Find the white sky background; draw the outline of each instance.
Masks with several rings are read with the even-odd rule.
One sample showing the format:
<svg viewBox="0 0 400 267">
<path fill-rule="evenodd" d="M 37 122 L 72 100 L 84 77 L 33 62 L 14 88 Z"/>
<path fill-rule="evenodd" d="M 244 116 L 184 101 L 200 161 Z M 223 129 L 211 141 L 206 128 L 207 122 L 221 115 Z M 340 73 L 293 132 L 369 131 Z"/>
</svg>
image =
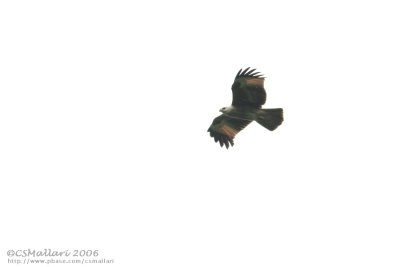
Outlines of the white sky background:
<svg viewBox="0 0 400 267">
<path fill-rule="evenodd" d="M 10 249 L 99 249 L 102 257 L 115 259 L 117 266 L 399 266 L 400 235 L 399 194 L 399 111 L 398 102 L 400 61 L 399 10 L 394 1 L 208 1 L 3 1 L 0 5 L 0 167 L 1 243 L 1 265 L 7 261 L 6 251 Z M 237 135 L 233 149 L 222 149 L 208 136 L 207 129 L 220 108 L 231 103 L 230 87 L 237 70 L 253 66 L 266 75 L 267 107 L 283 107 L 286 121 L 272 133 L 255 123 Z"/>
</svg>

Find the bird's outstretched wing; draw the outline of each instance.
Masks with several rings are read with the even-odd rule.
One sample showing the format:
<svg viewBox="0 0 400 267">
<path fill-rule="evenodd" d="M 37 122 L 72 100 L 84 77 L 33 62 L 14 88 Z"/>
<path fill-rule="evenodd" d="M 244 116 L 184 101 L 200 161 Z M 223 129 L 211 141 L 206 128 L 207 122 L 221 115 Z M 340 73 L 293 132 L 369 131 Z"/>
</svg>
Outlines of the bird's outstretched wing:
<svg viewBox="0 0 400 267">
<path fill-rule="evenodd" d="M 229 143 L 232 147 L 234 144 L 233 140 L 236 134 L 247 126 L 251 121 L 249 120 L 245 120 L 229 117 L 223 114 L 214 119 L 211 125 L 207 131 L 210 132 L 210 136 L 214 138 L 215 142 L 219 142 L 221 147 L 225 145 L 226 148 L 229 148 Z"/>
<path fill-rule="evenodd" d="M 259 108 L 266 102 L 266 93 L 264 87 L 264 78 L 259 72 L 255 72 L 256 69 L 248 70 L 251 68 L 247 68 L 244 70 L 240 69 L 235 78 L 232 88 L 233 98 L 232 105 L 237 107 L 241 106 L 245 106 Z"/>
</svg>

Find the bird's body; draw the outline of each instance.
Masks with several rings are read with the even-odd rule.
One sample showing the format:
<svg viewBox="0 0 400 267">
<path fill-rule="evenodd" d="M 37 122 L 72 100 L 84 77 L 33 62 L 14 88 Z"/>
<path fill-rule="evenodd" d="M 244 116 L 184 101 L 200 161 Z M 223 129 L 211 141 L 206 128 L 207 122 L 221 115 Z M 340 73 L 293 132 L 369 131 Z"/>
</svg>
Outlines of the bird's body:
<svg viewBox="0 0 400 267">
<path fill-rule="evenodd" d="M 235 78 L 232 88 L 233 98 L 231 106 L 226 107 L 219 109 L 223 114 L 215 118 L 208 130 L 210 132 L 210 136 L 214 138 L 215 142 L 219 142 L 222 147 L 224 144 L 227 148 L 234 145 L 233 139 L 237 133 L 243 129 L 254 120 L 271 131 L 276 129 L 283 121 L 283 111 L 281 108 L 273 109 L 261 109 L 262 105 L 266 102 L 266 93 L 264 87 L 264 78 L 258 72 L 254 73 L 255 69 L 249 70 L 247 67 L 242 73 L 242 68 L 238 73 Z"/>
<path fill-rule="evenodd" d="M 233 118 L 242 119 L 252 121 L 256 119 L 257 118 L 257 114 L 256 114 L 259 109 L 251 107 L 237 107 L 230 105 L 232 106 L 222 108 L 220 111 L 221 112 L 227 116 Z"/>
</svg>

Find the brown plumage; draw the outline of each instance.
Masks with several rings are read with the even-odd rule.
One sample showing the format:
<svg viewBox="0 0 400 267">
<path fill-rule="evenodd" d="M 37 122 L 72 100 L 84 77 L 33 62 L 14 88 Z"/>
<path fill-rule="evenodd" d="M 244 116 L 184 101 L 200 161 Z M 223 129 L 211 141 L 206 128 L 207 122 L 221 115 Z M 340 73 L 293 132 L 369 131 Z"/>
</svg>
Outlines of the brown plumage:
<svg viewBox="0 0 400 267">
<path fill-rule="evenodd" d="M 271 131 L 277 128 L 283 121 L 283 111 L 281 108 L 275 109 L 261 109 L 262 105 L 266 103 L 266 93 L 264 87 L 264 77 L 258 72 L 254 73 L 255 69 L 246 68 L 245 71 L 239 70 L 232 86 L 232 102 L 231 106 L 220 109 L 223 114 L 215 118 L 207 131 L 210 132 L 210 136 L 214 138 L 215 142 L 219 142 L 222 148 L 223 144 L 228 149 L 230 144 L 232 147 L 234 144 L 233 140 L 237 133 L 244 129 L 249 124 L 254 120 Z"/>
</svg>

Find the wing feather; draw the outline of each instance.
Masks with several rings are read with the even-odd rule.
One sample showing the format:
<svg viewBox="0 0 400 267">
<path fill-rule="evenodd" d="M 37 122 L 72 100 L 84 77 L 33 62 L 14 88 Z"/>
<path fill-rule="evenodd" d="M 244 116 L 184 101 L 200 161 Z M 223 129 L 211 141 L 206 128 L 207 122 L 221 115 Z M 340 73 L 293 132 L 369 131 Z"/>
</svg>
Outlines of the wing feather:
<svg viewBox="0 0 400 267">
<path fill-rule="evenodd" d="M 251 68 L 249 67 L 247 68 L 243 71 L 241 75 L 243 76 L 248 74 L 245 73 Z"/>
<path fill-rule="evenodd" d="M 223 114 L 214 119 L 211 125 L 207 131 L 210 132 L 210 136 L 214 138 L 215 142 L 219 142 L 221 147 L 224 145 L 228 150 L 229 145 L 234 146 L 234 141 L 233 140 L 237 133 L 244 129 L 247 125 L 252 122 L 249 120 L 245 120 L 229 117 Z"/>
<path fill-rule="evenodd" d="M 253 69 L 251 70 L 247 73 L 247 75 L 251 75 L 256 69 Z"/>
<path fill-rule="evenodd" d="M 241 73 L 242 69 L 240 69 L 237 74 L 236 77 L 238 77 Z"/>
<path fill-rule="evenodd" d="M 237 74 L 233 83 L 232 88 L 233 97 L 232 104 L 234 106 L 247 106 L 251 107 L 260 108 L 266 101 L 266 93 L 264 87 L 264 77 L 258 72 L 252 73 L 257 70 L 252 68 L 249 72 L 249 67 L 244 70 L 244 71 L 240 70 Z"/>
</svg>

